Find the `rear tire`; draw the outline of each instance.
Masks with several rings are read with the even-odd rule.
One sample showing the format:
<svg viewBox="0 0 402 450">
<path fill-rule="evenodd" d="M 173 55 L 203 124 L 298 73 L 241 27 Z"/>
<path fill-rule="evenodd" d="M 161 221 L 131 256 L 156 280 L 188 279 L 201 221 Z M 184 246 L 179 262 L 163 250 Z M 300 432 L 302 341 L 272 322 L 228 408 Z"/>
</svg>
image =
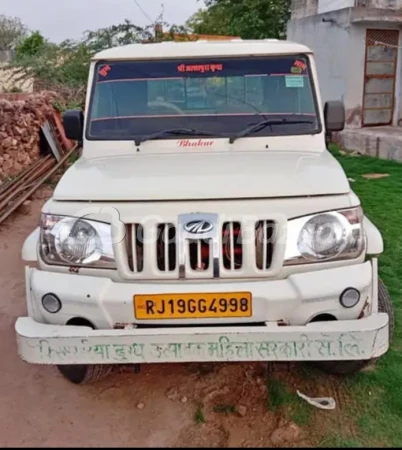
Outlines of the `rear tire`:
<svg viewBox="0 0 402 450">
<path fill-rule="evenodd" d="M 100 381 L 110 375 L 112 371 L 113 367 L 112 365 L 61 365 L 57 368 L 63 376 L 67 379 L 74 384 L 81 385 L 89 384 L 94 383 Z"/>
<path fill-rule="evenodd" d="M 342 376 L 355 374 L 361 371 L 370 365 L 374 364 L 379 359 L 366 360 L 344 361 L 324 361 L 311 363 L 317 368 L 329 374 Z M 388 291 L 384 283 L 379 278 L 378 285 L 378 304 L 379 312 L 387 313 L 389 317 L 389 343 L 391 344 L 393 336 L 395 323 L 394 316 L 394 308 Z"/>
</svg>

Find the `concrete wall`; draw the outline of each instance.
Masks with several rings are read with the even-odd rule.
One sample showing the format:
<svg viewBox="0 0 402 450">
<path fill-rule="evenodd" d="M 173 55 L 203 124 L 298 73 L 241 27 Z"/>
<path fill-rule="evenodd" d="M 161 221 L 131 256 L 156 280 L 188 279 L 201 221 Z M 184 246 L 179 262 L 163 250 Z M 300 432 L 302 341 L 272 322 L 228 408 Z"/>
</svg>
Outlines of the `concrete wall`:
<svg viewBox="0 0 402 450">
<path fill-rule="evenodd" d="M 348 46 L 344 48 L 344 52 L 347 47 L 347 58 L 346 62 L 348 69 L 348 75 L 346 81 L 345 97 L 344 98 L 346 113 L 346 123 L 348 128 L 360 128 L 362 125 L 362 109 L 364 86 L 365 48 L 366 26 L 358 24 L 351 27 L 350 32 Z"/>
<path fill-rule="evenodd" d="M 318 7 L 318 14 L 334 11 L 345 8 L 347 8 L 355 6 L 355 1 L 357 0 L 319 0 Z"/>
<path fill-rule="evenodd" d="M 356 5 L 354 6 L 370 7 L 377 8 L 383 8 L 398 9 L 402 8 L 402 0 L 356 0 Z"/>
<path fill-rule="evenodd" d="M 396 74 L 393 121 L 392 125 L 396 126 L 402 121 L 402 90 L 401 86 L 402 80 L 402 26 L 397 26 L 397 24 L 388 24 L 380 21 L 376 22 L 375 21 L 367 23 L 358 23 L 351 25 L 350 42 L 349 75 L 347 81 L 347 89 L 345 95 L 345 102 L 348 128 L 360 128 L 362 125 L 362 111 L 364 91 L 364 75 L 366 42 L 366 32 L 368 28 L 373 29 L 399 29 L 400 31 L 397 67 Z"/>
<path fill-rule="evenodd" d="M 313 15 L 318 13 L 318 4 L 319 0 L 292 0 L 291 5 L 291 15 L 292 19 L 297 18 L 301 18 L 306 16 Z"/>
<path fill-rule="evenodd" d="M 345 105 L 347 128 L 362 128 L 363 107 L 366 39 L 366 28 L 379 29 L 401 29 L 398 56 L 398 62 L 396 75 L 393 125 L 402 126 L 402 25 L 374 21 L 349 24 L 349 18 L 352 10 L 348 8 L 339 11 L 292 20 L 288 24 L 288 39 L 308 45 L 314 51 L 323 103 L 329 100 L 343 100 Z"/>
<path fill-rule="evenodd" d="M 290 21 L 288 24 L 288 39 L 297 42 L 307 45 L 314 51 L 319 80 L 322 99 L 323 103 L 330 100 L 345 100 L 345 94 L 347 87 L 347 79 L 349 75 L 349 62 L 354 59 L 349 55 L 350 36 L 349 35 L 349 9 L 344 9 L 330 14 L 312 16 Z M 337 23 L 324 22 L 323 19 L 327 20 L 331 19 Z"/>
<path fill-rule="evenodd" d="M 14 56 L 15 52 L 11 50 L 0 50 L 0 64 L 10 62 Z"/>
</svg>

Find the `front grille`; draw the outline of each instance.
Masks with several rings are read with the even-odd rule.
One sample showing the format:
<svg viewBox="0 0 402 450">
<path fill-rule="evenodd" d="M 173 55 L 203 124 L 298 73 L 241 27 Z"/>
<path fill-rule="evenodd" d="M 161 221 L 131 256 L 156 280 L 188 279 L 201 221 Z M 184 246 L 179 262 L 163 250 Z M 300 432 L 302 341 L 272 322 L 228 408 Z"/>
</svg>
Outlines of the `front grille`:
<svg viewBox="0 0 402 450">
<path fill-rule="evenodd" d="M 211 250 L 210 248 L 211 244 L 210 240 L 199 240 L 195 241 L 189 241 L 187 247 L 189 254 L 190 266 L 192 270 L 201 272 L 209 270 L 210 264 L 210 260 Z"/>
<path fill-rule="evenodd" d="M 226 270 L 241 270 L 243 263 L 243 254 L 242 235 L 241 224 L 238 222 L 227 222 L 223 224 L 222 237 L 222 253 L 223 265 Z"/>
<path fill-rule="evenodd" d="M 162 224 L 158 225 L 157 230 L 156 250 L 157 260 L 157 266 L 160 271 L 165 272 L 170 272 L 176 270 L 176 250 L 177 246 L 176 237 L 176 228 L 173 224 L 167 223 L 169 224 Z"/>
<path fill-rule="evenodd" d="M 266 276 L 273 272 L 273 264 L 275 252 L 275 231 L 278 226 L 277 221 L 263 220 L 246 224 L 236 220 L 228 222 L 219 223 L 217 214 L 211 230 L 198 232 L 196 228 L 188 227 L 190 231 L 184 231 L 183 224 L 190 223 L 194 226 L 193 215 L 187 215 L 178 223 L 168 222 L 164 223 L 130 224 L 126 226 L 126 245 L 127 261 L 118 258 L 121 263 L 119 269 L 125 278 L 160 279 L 199 279 L 245 277 L 257 277 Z M 274 269 L 278 270 L 281 262 L 276 261 Z M 214 220 L 214 215 L 209 215 L 210 220 Z"/>
<path fill-rule="evenodd" d="M 126 248 L 128 259 L 128 265 L 131 272 L 136 273 L 140 273 L 143 271 L 144 251 L 144 230 L 142 225 L 138 224 L 131 224 L 126 226 Z"/>
<path fill-rule="evenodd" d="M 256 265 L 259 270 L 266 270 L 270 269 L 272 263 L 274 243 L 273 240 L 274 240 L 275 222 L 264 220 L 260 221 L 256 224 L 255 238 L 256 244 Z"/>
</svg>

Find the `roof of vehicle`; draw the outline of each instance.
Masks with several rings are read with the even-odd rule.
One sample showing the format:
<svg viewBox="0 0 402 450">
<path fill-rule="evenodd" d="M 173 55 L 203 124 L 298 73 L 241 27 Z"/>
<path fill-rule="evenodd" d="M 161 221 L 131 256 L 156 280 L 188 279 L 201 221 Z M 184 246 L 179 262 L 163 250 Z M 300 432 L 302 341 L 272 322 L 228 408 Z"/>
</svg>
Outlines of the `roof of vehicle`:
<svg viewBox="0 0 402 450">
<path fill-rule="evenodd" d="M 133 44 L 125 46 L 111 48 L 100 52 L 93 57 L 93 60 L 114 60 L 176 58 L 187 57 L 231 56 L 264 55 L 278 55 L 289 54 L 312 53 L 311 49 L 301 44 L 289 41 L 272 39 L 258 40 L 248 40 L 234 39 L 232 40 L 199 40 L 192 42 L 176 42 L 168 41 L 159 43 L 139 44 Z"/>
</svg>

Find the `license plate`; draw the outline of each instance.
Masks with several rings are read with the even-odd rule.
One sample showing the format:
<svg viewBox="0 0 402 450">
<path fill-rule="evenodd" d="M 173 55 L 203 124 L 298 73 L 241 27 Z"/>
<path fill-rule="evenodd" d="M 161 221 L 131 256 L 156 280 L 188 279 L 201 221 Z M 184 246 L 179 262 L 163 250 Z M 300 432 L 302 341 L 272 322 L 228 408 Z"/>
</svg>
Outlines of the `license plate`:
<svg viewBox="0 0 402 450">
<path fill-rule="evenodd" d="M 214 318 L 239 318 L 252 316 L 252 297 L 250 292 L 241 292 L 239 293 L 208 293 L 198 294 L 134 295 L 134 301 L 135 317 L 140 320 L 175 319 L 191 319 Z"/>
</svg>

